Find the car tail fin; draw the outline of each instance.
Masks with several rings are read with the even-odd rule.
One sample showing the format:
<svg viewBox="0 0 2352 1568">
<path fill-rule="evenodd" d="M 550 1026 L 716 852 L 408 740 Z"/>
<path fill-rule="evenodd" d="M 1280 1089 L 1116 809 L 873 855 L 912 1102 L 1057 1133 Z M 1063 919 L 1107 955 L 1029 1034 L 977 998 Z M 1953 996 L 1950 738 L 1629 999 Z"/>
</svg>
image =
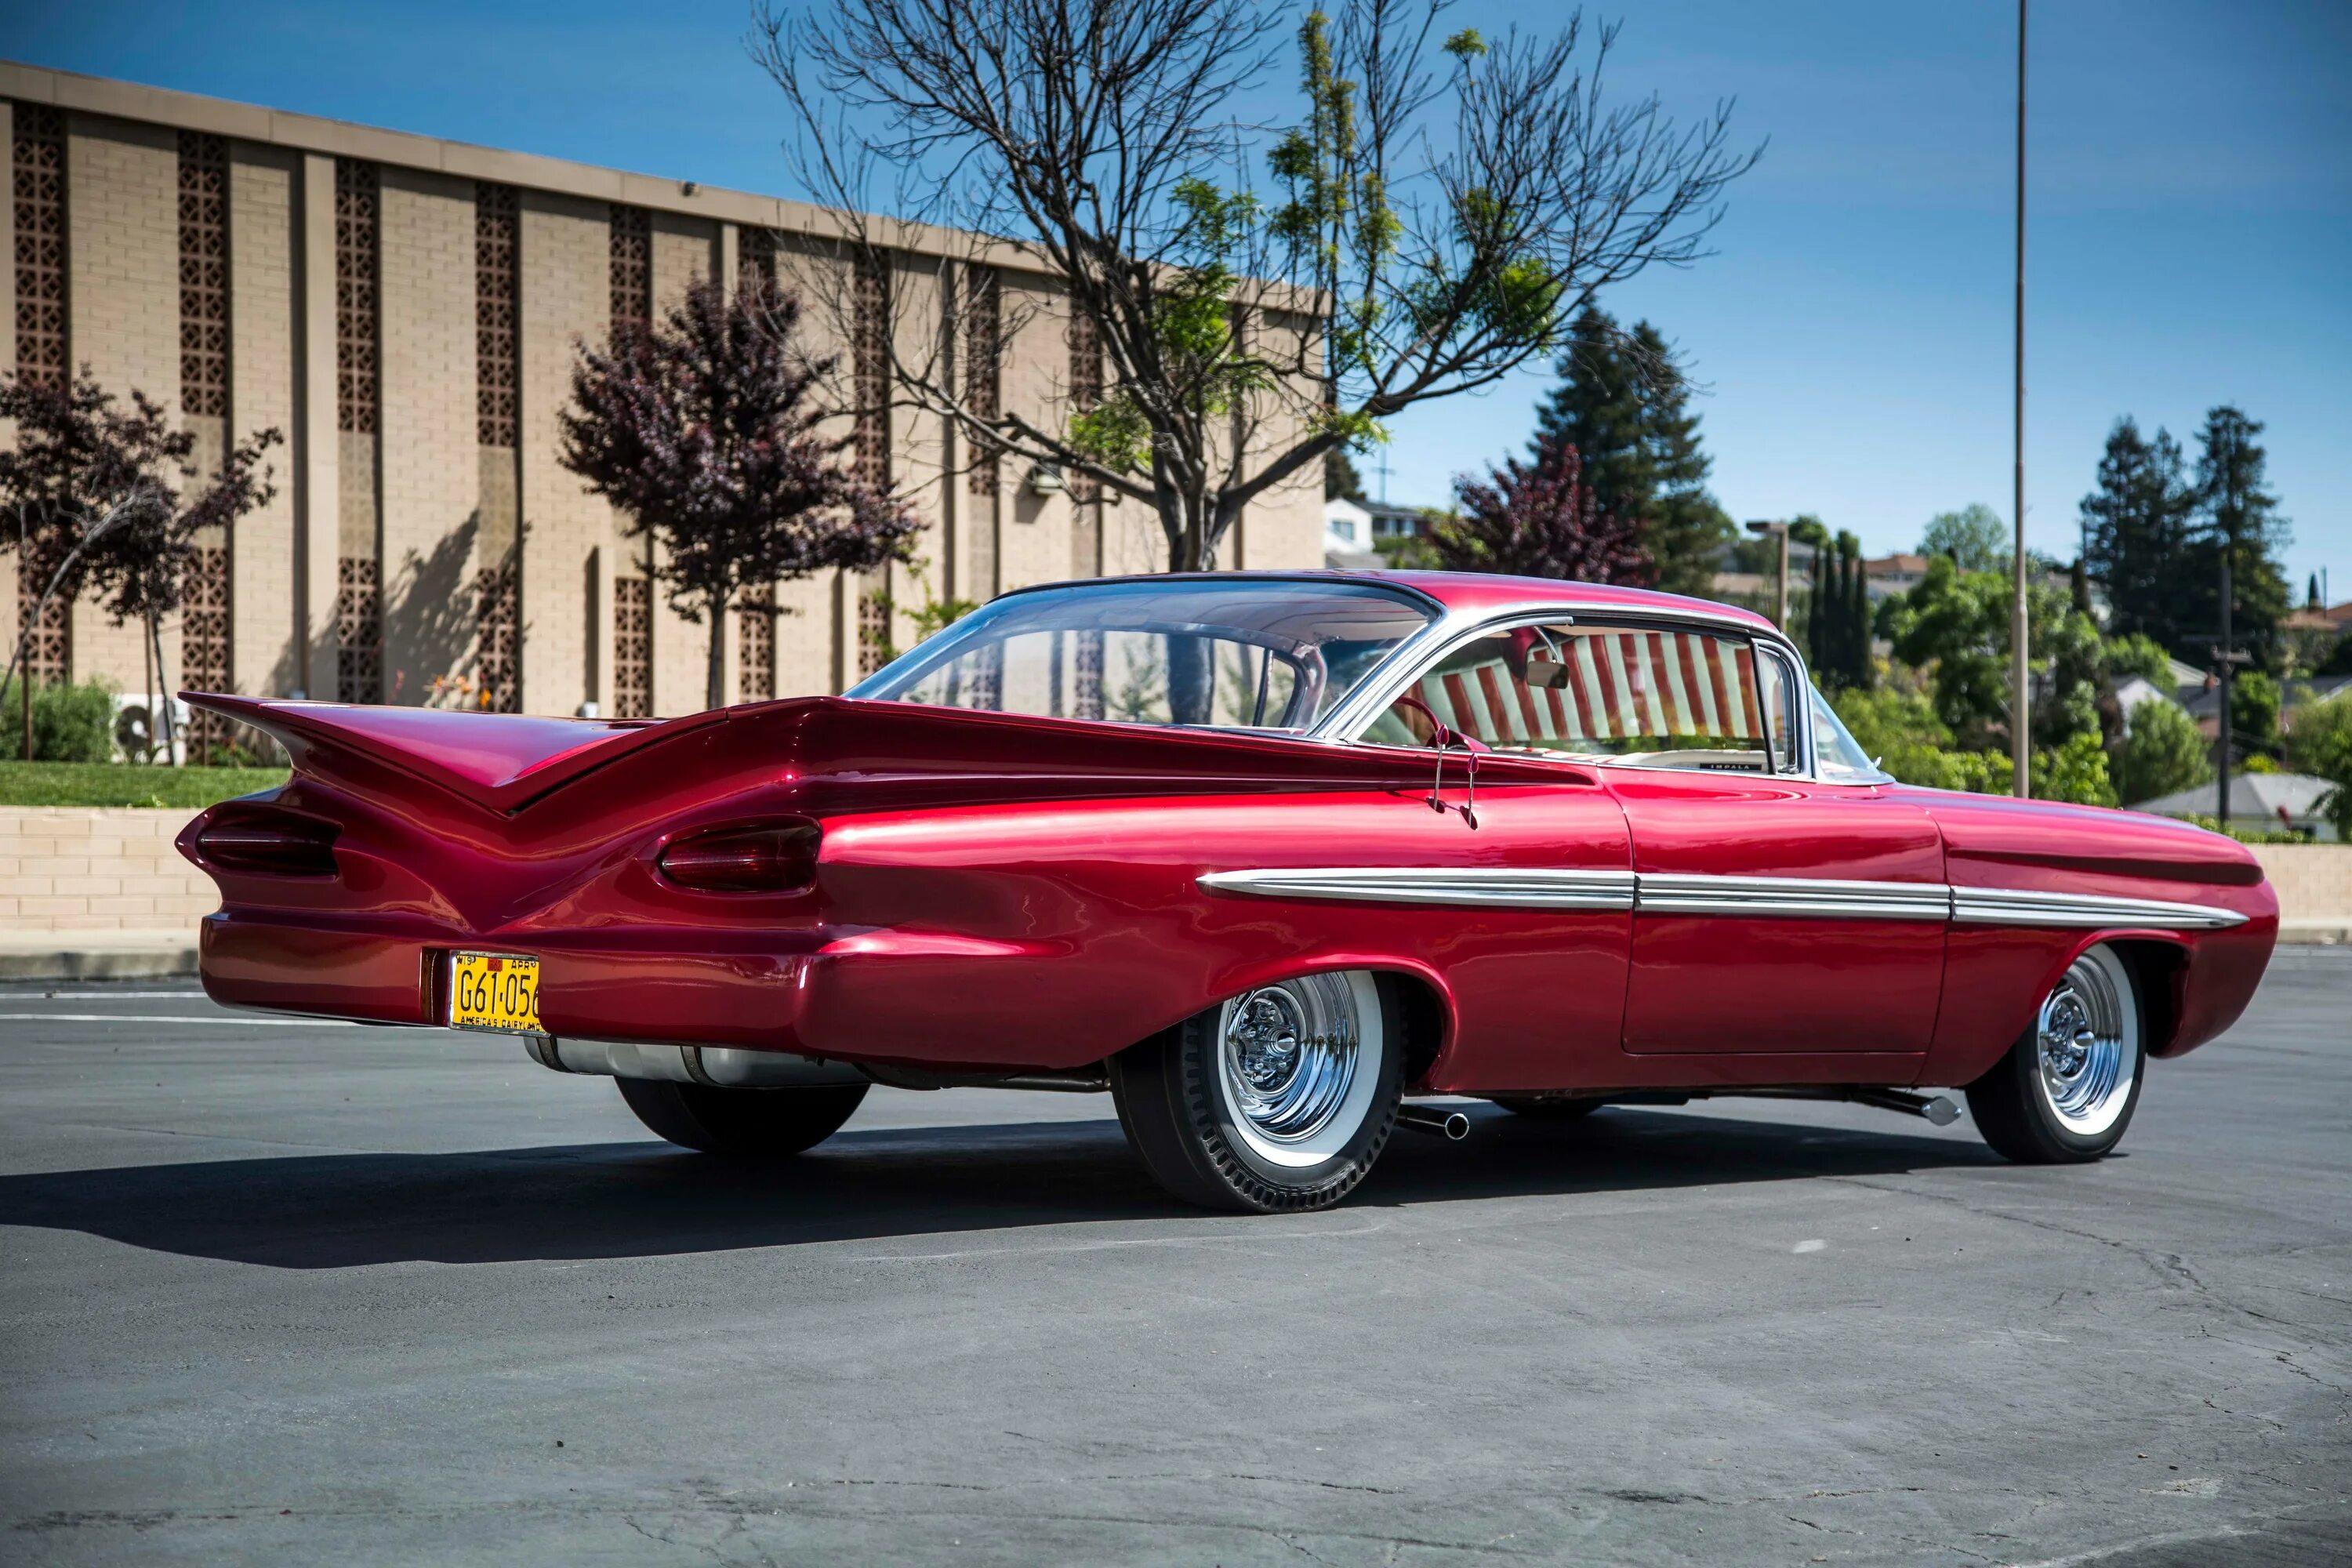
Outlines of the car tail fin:
<svg viewBox="0 0 2352 1568">
<path fill-rule="evenodd" d="M 297 772 L 348 773 L 350 762 L 371 764 L 420 780 L 493 811 L 510 814 L 561 785 L 653 742 L 722 721 L 723 710 L 664 721 L 583 720 L 386 706 L 260 700 L 187 691 L 181 696 L 192 707 L 251 725 L 285 745 Z"/>
</svg>

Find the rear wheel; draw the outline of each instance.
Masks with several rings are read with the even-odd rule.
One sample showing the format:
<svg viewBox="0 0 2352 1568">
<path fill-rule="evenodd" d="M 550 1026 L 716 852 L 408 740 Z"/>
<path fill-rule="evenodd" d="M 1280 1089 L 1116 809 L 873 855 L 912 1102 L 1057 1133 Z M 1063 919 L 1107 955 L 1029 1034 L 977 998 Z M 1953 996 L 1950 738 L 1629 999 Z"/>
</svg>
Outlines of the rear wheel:
<svg viewBox="0 0 2352 1568">
<path fill-rule="evenodd" d="M 856 1110 L 869 1087 L 864 1084 L 788 1089 L 739 1089 L 621 1078 L 614 1080 L 624 1100 L 647 1129 L 671 1142 L 703 1152 L 746 1160 L 772 1160 L 790 1157 L 816 1145 L 839 1130 Z"/>
<path fill-rule="evenodd" d="M 1987 1143 L 2012 1161 L 2032 1163 L 2074 1163 L 2098 1159 L 2118 1144 L 2136 1108 L 2144 1068 L 2144 1014 L 2132 968 L 2113 947 L 2103 943 L 2090 948 L 2069 967 L 2018 1043 L 1991 1069 L 1966 1089 L 1970 1112 Z"/>
<path fill-rule="evenodd" d="M 1391 986 L 1367 971 L 1307 975 L 1246 992 L 1111 1058 L 1110 1078 L 1118 1114 L 1131 1143 L 1155 1178 L 1174 1196 L 1209 1208 L 1260 1212 L 1308 1210 L 1336 1205 L 1367 1174 L 1393 1127 L 1402 1088 L 1403 1018 Z"/>
</svg>

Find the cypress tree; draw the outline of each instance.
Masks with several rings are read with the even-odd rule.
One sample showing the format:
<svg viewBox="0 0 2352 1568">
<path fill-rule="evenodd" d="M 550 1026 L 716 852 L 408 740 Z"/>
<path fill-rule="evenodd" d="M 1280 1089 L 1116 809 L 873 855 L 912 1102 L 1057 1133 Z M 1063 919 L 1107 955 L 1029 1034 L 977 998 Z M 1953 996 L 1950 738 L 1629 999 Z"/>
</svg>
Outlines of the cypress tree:
<svg viewBox="0 0 2352 1568">
<path fill-rule="evenodd" d="M 1646 321 L 1626 332 L 1599 307 L 1589 307 L 1579 316 L 1557 368 L 1561 380 L 1538 408 L 1535 450 L 1571 444 L 1583 455 L 1585 479 L 1603 511 L 1635 521 L 1664 589 L 1698 595 L 1708 593 L 1721 544 L 1734 536 L 1730 520 L 1706 488 L 1712 463 L 1700 444 L 1699 416 L 1689 409 L 1690 387 L 1665 339 Z"/>
</svg>

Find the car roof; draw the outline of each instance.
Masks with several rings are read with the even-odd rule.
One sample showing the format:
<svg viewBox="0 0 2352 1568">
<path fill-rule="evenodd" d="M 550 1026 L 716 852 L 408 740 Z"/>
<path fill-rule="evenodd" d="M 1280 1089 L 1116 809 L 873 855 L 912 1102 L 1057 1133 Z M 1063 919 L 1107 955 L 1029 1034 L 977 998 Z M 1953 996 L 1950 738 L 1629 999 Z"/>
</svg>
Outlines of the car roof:
<svg viewBox="0 0 2352 1568">
<path fill-rule="evenodd" d="M 1234 581 L 1239 580 L 1348 583 L 1403 588 L 1433 601 L 1449 614 L 1503 615 L 1519 608 L 1570 608 L 1592 611 L 1622 610 L 1652 614 L 1693 613 L 1772 631 L 1771 620 L 1754 612 L 1720 602 L 1634 587 L 1499 574 L 1430 571 L 1301 569 L 1198 573 L 1150 574 L 1091 580 L 1097 582 Z M 1084 585 L 1078 582 L 1039 583 L 1019 592 Z"/>
<path fill-rule="evenodd" d="M 1501 614 L 1517 607 L 1569 605 L 1586 609 L 1618 609 L 1660 614 L 1692 612 L 1742 621 L 1769 631 L 1773 627 L 1769 618 L 1743 608 L 1714 601 L 1636 587 L 1496 574 L 1426 571 L 1328 573 L 1319 574 L 1392 582 L 1419 590 L 1444 605 L 1449 611 Z"/>
<path fill-rule="evenodd" d="M 1305 566 L 1293 572 L 1136 572 L 1118 576 L 1032 583 L 1006 593 L 1040 593 L 1055 588 L 1087 588 L 1107 583 L 1356 583 L 1405 590 L 1434 602 L 1448 614 L 1506 616 L 1516 609 L 1622 609 L 1656 616 L 1696 613 L 1717 621 L 1735 621 L 1768 633 L 1776 630 L 1769 617 L 1735 605 L 1648 588 L 1626 588 L 1619 583 L 1572 583 L 1565 578 L 1517 577 L 1502 572 L 1347 572 Z"/>
</svg>

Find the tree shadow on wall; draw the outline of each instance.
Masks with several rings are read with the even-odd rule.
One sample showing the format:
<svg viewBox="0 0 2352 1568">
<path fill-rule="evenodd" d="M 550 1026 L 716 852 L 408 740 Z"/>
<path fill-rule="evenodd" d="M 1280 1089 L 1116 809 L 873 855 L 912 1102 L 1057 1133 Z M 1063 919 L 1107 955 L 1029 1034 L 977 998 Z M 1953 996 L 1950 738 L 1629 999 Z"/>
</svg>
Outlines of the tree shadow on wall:
<svg viewBox="0 0 2352 1568">
<path fill-rule="evenodd" d="M 386 701 L 404 705 L 457 705 L 446 689 L 436 693 L 435 679 L 472 683 L 478 679 L 480 611 L 474 547 L 482 529 L 478 510 L 424 553 L 411 550 L 393 572 L 384 590 L 383 622 Z"/>
</svg>

